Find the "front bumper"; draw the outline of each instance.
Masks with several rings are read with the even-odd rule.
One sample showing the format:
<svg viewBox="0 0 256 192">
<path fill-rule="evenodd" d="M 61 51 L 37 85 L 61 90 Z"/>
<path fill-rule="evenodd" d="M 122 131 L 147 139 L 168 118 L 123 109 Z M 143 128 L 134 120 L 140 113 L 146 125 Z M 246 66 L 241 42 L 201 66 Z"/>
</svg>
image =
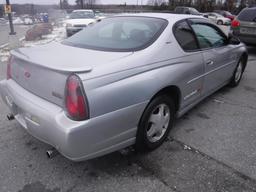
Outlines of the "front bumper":
<svg viewBox="0 0 256 192">
<path fill-rule="evenodd" d="M 29 92 L 18 85 L 15 81 L 10 79 L 11 80 L 4 80 L 0 82 L 0 93 L 3 100 L 9 108 L 15 118 L 29 133 L 40 140 L 53 146 L 64 156 L 73 161 L 79 161 L 94 158 L 129 146 L 135 143 L 136 132 L 137 130 L 135 119 L 130 119 L 133 117 L 138 118 L 143 111 L 147 103 L 142 103 L 97 117 L 84 121 L 73 121 L 68 118 L 62 108 L 39 97 Z"/>
<path fill-rule="evenodd" d="M 66 32 L 68 35 L 69 36 L 73 35 L 78 32 L 82 30 L 84 28 L 82 27 L 66 27 Z"/>
</svg>

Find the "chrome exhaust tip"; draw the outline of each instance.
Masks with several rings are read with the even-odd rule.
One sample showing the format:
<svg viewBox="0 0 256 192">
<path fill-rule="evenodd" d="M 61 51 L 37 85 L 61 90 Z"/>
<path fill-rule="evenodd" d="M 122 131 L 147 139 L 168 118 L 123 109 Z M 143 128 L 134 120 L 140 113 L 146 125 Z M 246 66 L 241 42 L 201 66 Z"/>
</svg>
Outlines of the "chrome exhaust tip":
<svg viewBox="0 0 256 192">
<path fill-rule="evenodd" d="M 58 153 L 58 151 L 57 150 L 53 148 L 53 149 L 48 150 L 47 149 L 46 154 L 49 159 L 51 159 L 57 155 Z"/>
<path fill-rule="evenodd" d="M 15 119 L 14 115 L 12 114 L 8 114 L 7 117 L 8 120 L 10 121 Z"/>
</svg>

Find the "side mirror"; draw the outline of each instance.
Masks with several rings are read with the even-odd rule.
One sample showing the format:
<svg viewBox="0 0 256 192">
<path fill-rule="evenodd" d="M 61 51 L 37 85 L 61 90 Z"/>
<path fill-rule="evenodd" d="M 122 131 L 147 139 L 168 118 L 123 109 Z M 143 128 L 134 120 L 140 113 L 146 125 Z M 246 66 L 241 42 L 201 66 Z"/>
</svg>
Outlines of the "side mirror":
<svg viewBox="0 0 256 192">
<path fill-rule="evenodd" d="M 228 38 L 228 44 L 237 45 L 241 43 L 241 42 L 238 37 L 235 36 L 231 33 L 229 33 Z"/>
</svg>

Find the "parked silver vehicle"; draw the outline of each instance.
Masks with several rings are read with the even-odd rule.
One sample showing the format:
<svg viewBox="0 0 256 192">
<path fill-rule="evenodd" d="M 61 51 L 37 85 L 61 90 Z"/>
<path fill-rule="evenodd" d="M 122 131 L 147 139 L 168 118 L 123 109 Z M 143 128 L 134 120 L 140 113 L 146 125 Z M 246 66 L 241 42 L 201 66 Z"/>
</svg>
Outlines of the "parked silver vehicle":
<svg viewBox="0 0 256 192">
<path fill-rule="evenodd" d="M 22 48 L 12 51 L 7 70 L 7 79 L 0 82 L 0 91 L 3 99 L 10 109 L 9 120 L 13 117 L 31 134 L 37 138 L 53 146 L 66 157 L 75 161 L 85 160 L 106 154 L 133 145 L 138 150 L 146 151 L 155 149 L 161 145 L 166 138 L 173 125 L 174 119 L 181 116 L 203 99 L 225 85 L 237 86 L 240 81 L 247 62 L 247 51 L 245 46 L 234 37 L 227 37 L 217 26 L 201 16 L 149 13 L 118 16 L 107 18 L 81 31 L 61 43 L 56 43 L 30 48 Z"/>
<path fill-rule="evenodd" d="M 250 45 L 256 45 L 256 7 L 252 7 L 254 8 L 244 8 L 239 14 L 232 22 L 231 24 L 231 28 L 233 35 L 237 37 L 244 43 Z"/>
</svg>

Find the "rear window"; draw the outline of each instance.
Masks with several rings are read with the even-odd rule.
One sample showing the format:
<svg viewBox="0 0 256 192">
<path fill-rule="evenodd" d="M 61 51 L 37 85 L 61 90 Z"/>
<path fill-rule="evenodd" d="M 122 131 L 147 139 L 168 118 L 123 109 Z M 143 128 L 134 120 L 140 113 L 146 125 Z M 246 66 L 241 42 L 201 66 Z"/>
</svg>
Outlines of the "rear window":
<svg viewBox="0 0 256 192">
<path fill-rule="evenodd" d="M 201 14 L 194 8 L 190 8 L 190 13 L 193 14 Z"/>
<path fill-rule="evenodd" d="M 64 41 L 63 40 L 63 44 L 78 47 L 97 50 L 122 52 L 123 51 L 135 51 L 140 50 L 145 48 L 154 42 L 160 35 L 167 25 L 168 21 L 164 19 L 153 18 L 147 17 L 114 17 L 112 18 L 108 18 L 101 21 L 86 28 L 80 32 L 71 37 Z"/>
<path fill-rule="evenodd" d="M 238 15 L 238 19 L 241 21 L 247 21 L 252 22 L 252 21 L 256 22 L 256 9 L 246 9 L 242 10 L 242 12 Z"/>
<path fill-rule="evenodd" d="M 199 48 L 197 44 L 197 42 L 192 30 L 189 26 L 186 21 L 184 21 L 175 25 L 174 30 L 174 34 L 178 42 L 185 52 L 186 51 L 191 51 L 198 50 Z"/>
</svg>

